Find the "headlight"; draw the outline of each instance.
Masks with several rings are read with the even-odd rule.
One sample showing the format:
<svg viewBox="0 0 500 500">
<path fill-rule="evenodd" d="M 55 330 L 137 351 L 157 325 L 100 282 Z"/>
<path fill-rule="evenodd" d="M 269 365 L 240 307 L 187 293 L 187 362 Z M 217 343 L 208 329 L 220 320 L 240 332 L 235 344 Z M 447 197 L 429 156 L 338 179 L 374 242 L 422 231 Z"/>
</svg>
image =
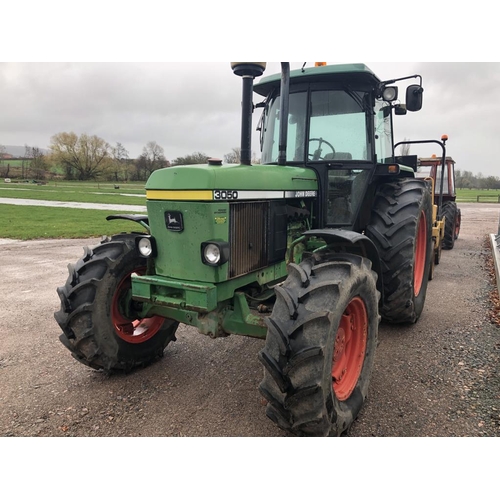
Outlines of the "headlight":
<svg viewBox="0 0 500 500">
<path fill-rule="evenodd" d="M 136 238 L 136 248 L 139 254 L 143 257 L 147 258 L 156 256 L 156 246 L 154 238 L 146 236 Z"/>
<path fill-rule="evenodd" d="M 201 244 L 201 254 L 202 262 L 207 265 L 212 266 L 219 266 L 223 264 L 228 261 L 229 257 L 229 243 L 225 242 L 212 241 L 208 241 Z"/>
<path fill-rule="evenodd" d="M 386 87 L 383 89 L 382 96 L 384 101 L 392 102 L 393 101 L 397 99 L 398 93 L 398 87 Z"/>
<path fill-rule="evenodd" d="M 208 244 L 205 248 L 203 253 L 204 257 L 208 264 L 215 265 L 220 261 L 220 256 L 221 258 L 219 247 L 214 244 Z"/>
</svg>

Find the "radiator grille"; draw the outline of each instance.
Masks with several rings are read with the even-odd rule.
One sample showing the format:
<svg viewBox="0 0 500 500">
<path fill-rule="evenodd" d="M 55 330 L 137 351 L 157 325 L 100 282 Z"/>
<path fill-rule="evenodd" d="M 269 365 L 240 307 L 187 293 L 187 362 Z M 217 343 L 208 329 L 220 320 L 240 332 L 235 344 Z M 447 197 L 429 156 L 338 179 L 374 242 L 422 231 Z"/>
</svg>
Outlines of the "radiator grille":
<svg viewBox="0 0 500 500">
<path fill-rule="evenodd" d="M 254 271 L 266 266 L 268 262 L 267 249 L 267 232 L 269 203 L 265 202 L 246 202 L 242 203 L 230 203 L 230 242 L 231 246 L 230 265 L 230 277 L 233 278 Z"/>
</svg>

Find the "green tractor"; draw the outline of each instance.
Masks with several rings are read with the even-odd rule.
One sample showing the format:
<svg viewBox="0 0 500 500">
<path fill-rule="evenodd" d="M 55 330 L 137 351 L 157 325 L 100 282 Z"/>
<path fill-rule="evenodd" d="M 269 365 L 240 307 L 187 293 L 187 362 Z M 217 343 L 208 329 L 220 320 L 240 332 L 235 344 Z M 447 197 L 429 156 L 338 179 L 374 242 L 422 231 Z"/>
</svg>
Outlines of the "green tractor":
<svg viewBox="0 0 500 500">
<path fill-rule="evenodd" d="M 290 71 L 289 63 L 282 63 L 282 73 L 260 79 L 266 63 L 232 63 L 233 72 L 242 78 L 241 164 L 224 166 L 220 160 L 210 159 L 207 165 L 171 167 L 155 171 L 146 183 L 147 215 L 111 215 L 107 219 L 129 219 L 143 227 L 137 233 L 115 235 L 89 250 L 72 266 L 66 284 L 58 289 L 62 307 L 54 315 L 63 332 L 60 339 L 78 361 L 102 371 L 129 371 L 157 360 L 174 337 L 179 323 L 190 325 L 212 338 L 235 334 L 260 338 L 265 342 L 259 357 L 265 372 L 259 389 L 268 402 L 266 413 L 280 428 L 300 436 L 338 436 L 348 431 L 366 399 L 373 367 L 380 318 L 390 323 L 416 323 L 423 310 L 432 256 L 432 198 L 428 182 L 415 178 L 414 169 L 395 163 L 393 140 L 393 115 L 421 109 L 422 101 L 421 77 L 416 75 L 383 82 L 365 64 L 321 65 Z M 251 164 L 251 127 L 254 108 L 262 108 L 260 130 L 261 164 Z M 398 89 L 393 82 L 420 77 L 420 83 L 408 86 L 404 105 L 398 101 Z M 260 103 L 253 105 L 253 92 L 261 96 Z"/>
</svg>

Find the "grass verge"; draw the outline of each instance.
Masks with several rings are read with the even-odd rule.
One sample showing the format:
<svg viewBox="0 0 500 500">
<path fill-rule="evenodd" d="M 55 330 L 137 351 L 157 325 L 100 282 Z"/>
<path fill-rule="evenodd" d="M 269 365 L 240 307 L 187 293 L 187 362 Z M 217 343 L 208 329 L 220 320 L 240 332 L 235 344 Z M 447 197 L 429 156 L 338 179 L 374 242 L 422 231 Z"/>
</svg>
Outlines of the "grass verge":
<svg viewBox="0 0 500 500">
<path fill-rule="evenodd" d="M 61 238 L 78 238 L 99 237 L 103 235 L 110 235 L 122 232 L 140 231 L 144 230 L 139 224 L 128 221 L 117 220 L 107 221 L 106 216 L 117 212 L 111 211 L 50 207 L 16 206 L 10 205 L 0 205 L 0 211 L 2 223 L 0 227 L 0 238 L 18 239 L 23 240 Z"/>
</svg>

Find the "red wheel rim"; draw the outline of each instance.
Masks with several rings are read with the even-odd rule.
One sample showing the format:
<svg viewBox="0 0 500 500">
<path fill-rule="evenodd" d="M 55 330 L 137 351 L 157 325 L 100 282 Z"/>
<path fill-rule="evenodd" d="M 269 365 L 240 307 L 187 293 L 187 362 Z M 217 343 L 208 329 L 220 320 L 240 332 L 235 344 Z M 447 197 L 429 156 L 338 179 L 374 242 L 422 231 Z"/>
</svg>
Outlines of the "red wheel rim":
<svg viewBox="0 0 500 500">
<path fill-rule="evenodd" d="M 419 219 L 415 249 L 414 278 L 414 295 L 418 297 L 423 280 L 426 260 L 427 240 L 427 231 L 426 216 L 424 212 L 422 212 Z"/>
<path fill-rule="evenodd" d="M 142 319 L 140 318 L 133 319 L 124 315 L 120 307 L 124 300 L 131 300 L 127 296 L 131 288 L 131 273 L 122 279 L 115 292 L 112 299 L 111 314 L 111 318 L 116 334 L 126 342 L 136 344 L 145 342 L 158 333 L 165 320 L 163 317 L 157 316 Z M 145 272 L 146 268 L 140 268 L 133 271 L 139 275 L 141 275 Z"/>
<path fill-rule="evenodd" d="M 355 297 L 351 301 L 343 313 L 336 337 L 334 347 L 332 369 L 332 388 L 338 400 L 343 401 L 347 400 L 350 396 L 355 388 L 362 370 L 366 351 L 368 328 L 368 317 L 365 304 L 361 298 Z"/>
</svg>

